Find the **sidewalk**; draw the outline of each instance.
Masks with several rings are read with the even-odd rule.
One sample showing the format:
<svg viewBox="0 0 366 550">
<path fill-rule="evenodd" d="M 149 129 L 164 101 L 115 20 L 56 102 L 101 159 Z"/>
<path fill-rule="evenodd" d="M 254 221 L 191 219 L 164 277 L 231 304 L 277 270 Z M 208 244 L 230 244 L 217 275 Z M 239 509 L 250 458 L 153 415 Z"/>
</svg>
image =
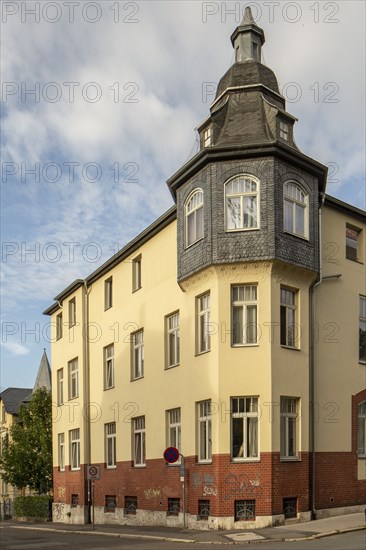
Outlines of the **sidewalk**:
<svg viewBox="0 0 366 550">
<path fill-rule="evenodd" d="M 184 529 L 157 527 L 96 525 L 94 532 L 91 525 L 68 525 L 56 523 L 30 523 L 11 521 L 1 522 L 0 529 L 8 527 L 18 529 L 24 529 L 48 531 L 73 532 L 83 534 L 89 534 L 128 538 L 135 538 L 151 540 L 161 540 L 188 543 L 205 542 L 226 544 L 244 542 L 286 541 L 312 539 L 366 528 L 364 512 L 322 519 L 304 523 L 290 524 L 282 526 L 266 528 L 249 531 L 244 530 L 224 531 L 200 531 Z"/>
</svg>

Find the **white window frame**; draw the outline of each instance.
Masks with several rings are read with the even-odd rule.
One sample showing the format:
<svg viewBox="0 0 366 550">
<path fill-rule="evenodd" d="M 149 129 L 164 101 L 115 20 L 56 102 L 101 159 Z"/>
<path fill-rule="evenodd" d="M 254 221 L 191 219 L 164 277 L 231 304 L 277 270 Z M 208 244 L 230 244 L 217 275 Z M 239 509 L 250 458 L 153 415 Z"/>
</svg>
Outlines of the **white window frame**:
<svg viewBox="0 0 366 550">
<path fill-rule="evenodd" d="M 77 398 L 79 395 L 79 379 L 78 362 L 78 358 L 76 358 L 68 362 L 69 380 L 69 400 Z"/>
<path fill-rule="evenodd" d="M 284 183 L 283 192 L 283 203 L 284 231 L 301 238 L 308 240 L 309 212 L 309 207 L 308 205 L 309 199 L 308 195 L 300 185 L 294 181 L 289 181 Z M 297 231 L 297 212 L 299 208 L 303 215 L 304 230 L 303 233 Z M 288 220 L 286 210 L 286 205 L 289 205 L 291 209 L 292 222 L 289 228 L 290 220 Z"/>
<path fill-rule="evenodd" d="M 202 188 L 195 188 L 189 195 L 185 203 L 185 247 L 187 248 L 204 238 L 204 196 Z M 192 237 L 190 240 L 189 229 L 189 221 L 192 217 L 193 223 Z M 201 217 L 201 224 L 198 223 L 198 218 Z"/>
<path fill-rule="evenodd" d="M 56 340 L 58 340 L 62 338 L 63 336 L 63 316 L 62 312 L 56 315 Z"/>
<path fill-rule="evenodd" d="M 166 326 L 166 367 L 171 368 L 180 365 L 180 315 L 178 311 L 170 315 L 165 318 Z"/>
<path fill-rule="evenodd" d="M 70 466 L 71 470 L 80 470 L 80 428 L 74 429 L 69 431 L 70 451 Z"/>
<path fill-rule="evenodd" d="M 114 344 L 111 344 L 103 348 L 104 375 L 104 390 L 112 389 L 115 385 L 115 377 L 114 354 Z"/>
<path fill-rule="evenodd" d="M 246 396 L 239 397 L 231 397 L 231 460 L 234 462 L 243 462 L 258 461 L 260 456 L 259 449 L 259 426 L 258 403 L 258 397 Z M 242 425 L 243 440 L 241 446 L 235 456 L 233 447 L 234 441 L 234 420 L 239 418 L 242 419 L 243 427 Z M 249 450 L 250 444 L 251 431 L 250 426 L 256 426 L 255 430 L 256 442 L 255 440 L 256 455 Z M 234 412 L 234 408 L 238 409 Z"/>
<path fill-rule="evenodd" d="M 288 141 L 289 135 L 289 125 L 286 123 L 282 121 L 280 121 L 279 126 L 280 134 L 280 138 L 286 141 Z"/>
<path fill-rule="evenodd" d="M 299 409 L 300 401 L 298 398 L 281 396 L 280 401 L 280 456 L 281 460 L 298 460 L 299 452 L 299 444 L 300 440 L 299 435 Z M 294 453 L 291 453 L 290 446 L 290 441 L 291 431 L 294 442 Z"/>
<path fill-rule="evenodd" d="M 212 128 L 213 127 L 209 126 L 203 130 L 203 146 L 204 148 L 208 147 L 212 145 Z"/>
<path fill-rule="evenodd" d="M 142 288 L 142 256 L 140 253 L 140 255 L 132 260 L 132 291 L 135 292 L 138 290 Z"/>
<path fill-rule="evenodd" d="M 211 350 L 210 318 L 211 314 L 211 295 L 209 291 L 196 298 L 197 324 L 197 353 L 200 354 L 207 352 Z"/>
<path fill-rule="evenodd" d="M 366 458 L 366 400 L 358 404 L 358 416 L 357 414 L 358 419 L 357 446 L 357 454 L 359 458 Z"/>
<path fill-rule="evenodd" d="M 116 422 L 113 422 L 105 424 L 105 463 L 107 469 L 111 469 L 116 468 Z"/>
<path fill-rule="evenodd" d="M 70 328 L 76 325 L 76 299 L 75 297 L 68 301 L 69 324 L 69 328 Z"/>
<path fill-rule="evenodd" d="M 181 451 L 181 408 L 176 408 L 167 411 L 167 447 L 174 447 Z M 180 457 L 179 460 L 174 464 L 180 464 Z"/>
<path fill-rule="evenodd" d="M 258 345 L 258 284 L 243 284 L 241 285 L 232 285 L 231 290 L 232 332 L 232 347 Z M 242 310 L 241 316 L 242 336 L 240 341 L 237 341 L 237 330 L 234 325 L 235 317 L 235 310 Z M 251 311 L 254 311 L 255 323 L 251 319 Z M 244 294 L 243 298 L 240 298 L 240 294 Z"/>
<path fill-rule="evenodd" d="M 59 470 L 61 471 L 65 471 L 65 434 L 63 433 L 59 433 L 58 436 L 58 458 Z"/>
<path fill-rule="evenodd" d="M 144 331 L 145 330 L 141 329 L 131 334 L 131 352 L 132 356 L 131 361 L 131 379 L 136 380 L 144 377 Z"/>
<path fill-rule="evenodd" d="M 60 406 L 64 404 L 64 369 L 62 368 L 58 369 L 56 374 L 57 378 L 57 405 Z"/>
<path fill-rule="evenodd" d="M 198 463 L 212 463 L 212 415 L 211 400 L 206 400 L 197 403 L 198 422 L 197 439 L 197 447 Z"/>
<path fill-rule="evenodd" d="M 358 350 L 358 357 L 359 363 L 365 364 L 366 362 L 366 353 L 365 355 L 365 359 L 361 357 L 361 352 L 362 348 L 361 343 L 361 330 L 364 334 L 365 341 L 366 339 L 366 297 L 364 296 L 359 296 L 359 327 Z M 365 343 L 365 348 L 366 346 L 366 341 Z"/>
<path fill-rule="evenodd" d="M 105 310 L 107 310 L 111 308 L 113 304 L 113 278 L 111 275 L 109 278 L 104 281 L 104 306 Z"/>
<path fill-rule="evenodd" d="M 241 174 L 229 179 L 225 184 L 224 198 L 225 202 L 225 232 L 251 231 L 260 229 L 260 181 L 254 176 L 245 174 Z M 235 215 L 238 219 L 236 227 L 229 227 L 230 219 L 234 224 L 233 212 L 235 203 L 239 205 L 239 209 L 237 206 Z M 251 212 L 249 206 L 245 204 L 249 199 L 254 200 L 254 205 Z M 251 214 L 255 222 L 255 225 L 249 225 L 245 220 L 250 220 Z M 243 187 L 243 189 L 234 190 L 235 185 L 238 187 Z M 231 213 L 229 217 L 229 210 Z"/>
<path fill-rule="evenodd" d="M 133 432 L 132 437 L 132 458 L 134 467 L 141 467 L 146 466 L 146 441 L 145 420 L 145 416 L 141 416 L 132 419 L 132 428 Z"/>
<path fill-rule="evenodd" d="M 298 292 L 297 290 L 281 286 L 280 289 L 280 346 L 298 349 L 297 326 L 298 328 L 297 319 L 297 314 Z M 284 321 L 285 325 L 283 328 L 283 322 Z"/>
</svg>

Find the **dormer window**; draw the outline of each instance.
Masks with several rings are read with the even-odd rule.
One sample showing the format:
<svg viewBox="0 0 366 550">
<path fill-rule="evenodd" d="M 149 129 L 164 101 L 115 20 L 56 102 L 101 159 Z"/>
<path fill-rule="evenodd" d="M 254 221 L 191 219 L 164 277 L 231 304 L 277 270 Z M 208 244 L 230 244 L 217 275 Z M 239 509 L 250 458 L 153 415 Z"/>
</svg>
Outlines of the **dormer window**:
<svg viewBox="0 0 366 550">
<path fill-rule="evenodd" d="M 259 61 L 258 48 L 258 44 L 254 42 L 252 42 L 252 56 L 254 60 Z"/>
<path fill-rule="evenodd" d="M 208 126 L 203 132 L 203 147 L 207 147 L 211 146 L 212 142 L 212 131 L 211 126 Z"/>
<path fill-rule="evenodd" d="M 289 133 L 289 128 L 288 124 L 281 121 L 279 125 L 280 133 L 280 138 L 286 141 L 288 141 Z"/>
</svg>

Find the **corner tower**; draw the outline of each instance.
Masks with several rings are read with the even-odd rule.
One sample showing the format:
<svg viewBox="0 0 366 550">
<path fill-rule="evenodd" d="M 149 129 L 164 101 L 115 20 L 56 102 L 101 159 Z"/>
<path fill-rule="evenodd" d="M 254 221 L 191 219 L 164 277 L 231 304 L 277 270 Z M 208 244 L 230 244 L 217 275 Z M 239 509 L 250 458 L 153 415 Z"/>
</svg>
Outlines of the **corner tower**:
<svg viewBox="0 0 366 550">
<path fill-rule="evenodd" d="M 280 93 L 276 77 L 273 71 L 262 63 L 262 47 L 265 41 L 264 31 L 255 23 L 250 8 L 246 8 L 242 22 L 232 34 L 231 41 L 236 53 L 235 62 L 220 80 L 208 117 L 198 127 L 201 148 L 196 155 L 168 180 L 167 184 L 177 204 L 178 280 L 182 281 L 210 265 L 267 260 L 277 260 L 316 272 L 319 267 L 318 232 L 318 214 L 319 198 L 325 189 L 327 168 L 302 153 L 295 144 L 293 130 L 296 118 L 286 111 L 286 100 Z"/>
</svg>

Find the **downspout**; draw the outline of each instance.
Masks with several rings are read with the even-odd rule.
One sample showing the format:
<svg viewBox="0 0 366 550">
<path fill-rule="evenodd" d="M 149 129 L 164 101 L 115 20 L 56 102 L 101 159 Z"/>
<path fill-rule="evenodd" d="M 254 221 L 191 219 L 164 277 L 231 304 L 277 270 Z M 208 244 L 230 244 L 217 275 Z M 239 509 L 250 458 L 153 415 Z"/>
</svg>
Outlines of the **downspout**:
<svg viewBox="0 0 366 550">
<path fill-rule="evenodd" d="M 323 282 L 322 267 L 322 209 L 325 199 L 325 193 L 321 193 L 318 214 L 318 239 L 319 261 L 319 270 L 317 280 L 310 286 L 310 313 L 309 317 L 310 321 L 309 334 L 310 339 L 309 370 L 309 432 L 310 430 L 309 438 L 311 457 L 311 491 L 312 495 L 311 510 L 311 518 L 316 520 L 316 507 L 315 490 L 316 480 L 315 457 L 315 375 L 315 327 L 316 317 L 315 308 L 316 304 L 315 299 L 315 289 Z"/>
<path fill-rule="evenodd" d="M 90 418 L 90 376 L 89 353 L 89 299 L 88 288 L 86 280 L 84 280 L 84 335 L 83 333 L 84 341 L 84 381 L 85 401 L 84 405 L 85 407 L 84 411 L 85 431 L 85 461 L 87 466 L 90 466 L 91 456 L 91 441 Z M 88 508 L 87 509 L 87 522 L 90 523 L 91 519 L 91 482 L 89 479 L 87 483 Z"/>
</svg>

